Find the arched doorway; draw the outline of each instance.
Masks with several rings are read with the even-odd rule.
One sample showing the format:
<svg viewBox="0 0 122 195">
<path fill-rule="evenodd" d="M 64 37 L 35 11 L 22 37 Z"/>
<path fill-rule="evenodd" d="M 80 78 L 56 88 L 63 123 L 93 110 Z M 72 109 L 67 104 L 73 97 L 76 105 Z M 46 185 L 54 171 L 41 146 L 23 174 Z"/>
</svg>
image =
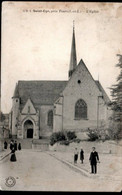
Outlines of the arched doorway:
<svg viewBox="0 0 122 195">
<path fill-rule="evenodd" d="M 25 120 L 24 126 L 25 134 L 25 138 L 33 138 L 33 124 L 31 120 L 27 120 L 26 122 Z"/>
<path fill-rule="evenodd" d="M 27 138 L 33 138 L 33 129 L 27 129 Z"/>
</svg>

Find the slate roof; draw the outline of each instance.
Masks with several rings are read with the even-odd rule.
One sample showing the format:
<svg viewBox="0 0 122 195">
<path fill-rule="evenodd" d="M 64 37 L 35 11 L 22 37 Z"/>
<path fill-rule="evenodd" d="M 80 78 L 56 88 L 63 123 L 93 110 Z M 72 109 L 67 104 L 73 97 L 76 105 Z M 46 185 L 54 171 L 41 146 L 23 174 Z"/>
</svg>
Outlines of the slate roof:
<svg viewBox="0 0 122 195">
<path fill-rule="evenodd" d="M 69 81 L 18 81 L 18 85 L 17 85 L 15 90 L 17 93 L 16 95 L 14 91 L 14 96 L 12 97 L 15 97 L 19 96 L 21 104 L 20 103 L 20 108 L 21 110 L 27 101 L 29 97 L 36 108 L 37 107 L 43 105 L 53 105 L 56 100 L 60 95 L 63 91 L 65 87 L 68 82 Z M 110 102 L 110 100 L 108 96 L 105 91 L 101 85 L 99 81 L 95 81 L 99 89 L 102 93 L 105 101 L 106 103 Z"/>
<path fill-rule="evenodd" d="M 31 100 L 33 104 L 34 102 L 34 106 L 45 105 L 53 105 L 55 100 L 60 96 L 60 94 L 64 89 L 67 83 L 67 81 L 19 81 L 18 84 L 18 89 L 19 95 L 21 102 L 21 107 L 25 104 L 29 97 Z"/>
</svg>

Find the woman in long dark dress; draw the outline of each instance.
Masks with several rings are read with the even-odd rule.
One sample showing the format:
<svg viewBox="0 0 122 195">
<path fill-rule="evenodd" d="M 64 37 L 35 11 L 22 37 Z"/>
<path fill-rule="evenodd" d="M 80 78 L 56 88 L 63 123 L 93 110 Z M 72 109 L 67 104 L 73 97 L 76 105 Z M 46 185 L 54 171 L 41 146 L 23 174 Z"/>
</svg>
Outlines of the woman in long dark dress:
<svg viewBox="0 0 122 195">
<path fill-rule="evenodd" d="M 83 149 L 81 149 L 80 154 L 80 158 L 82 165 L 83 163 L 84 157 L 84 153 Z"/>
<path fill-rule="evenodd" d="M 18 148 L 18 150 L 21 150 L 21 143 L 19 143 Z"/>
<path fill-rule="evenodd" d="M 13 146 L 11 153 L 11 156 L 10 161 L 14 162 L 17 161 L 15 153 L 15 150 Z"/>
<path fill-rule="evenodd" d="M 5 140 L 4 145 L 4 149 L 7 149 L 8 144 Z"/>
</svg>

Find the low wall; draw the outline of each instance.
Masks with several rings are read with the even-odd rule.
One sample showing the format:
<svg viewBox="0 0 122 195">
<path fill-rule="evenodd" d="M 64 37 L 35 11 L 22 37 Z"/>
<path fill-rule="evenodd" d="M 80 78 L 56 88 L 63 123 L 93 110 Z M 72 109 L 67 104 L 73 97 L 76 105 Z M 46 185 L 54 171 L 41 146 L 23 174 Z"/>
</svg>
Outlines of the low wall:
<svg viewBox="0 0 122 195">
<path fill-rule="evenodd" d="M 81 148 L 83 148 L 85 154 L 86 153 L 90 153 L 92 151 L 92 147 L 95 147 L 97 152 L 107 154 L 111 153 L 112 154 L 116 154 L 121 155 L 122 147 L 122 146 L 118 144 L 114 141 L 104 141 L 106 142 L 98 141 L 92 141 L 94 142 L 88 141 L 82 141 L 79 143 L 73 143 L 75 142 L 68 144 L 70 145 L 61 145 L 58 143 L 54 144 L 53 146 L 49 145 L 49 150 L 52 151 L 66 152 L 70 152 L 74 154 L 74 151 L 76 147 L 80 153 Z"/>
<path fill-rule="evenodd" d="M 49 144 L 47 143 L 38 144 L 40 143 L 35 143 L 33 144 L 32 145 L 32 149 L 34 149 L 35 151 L 35 149 L 43 151 L 45 151 L 49 150 Z"/>
</svg>

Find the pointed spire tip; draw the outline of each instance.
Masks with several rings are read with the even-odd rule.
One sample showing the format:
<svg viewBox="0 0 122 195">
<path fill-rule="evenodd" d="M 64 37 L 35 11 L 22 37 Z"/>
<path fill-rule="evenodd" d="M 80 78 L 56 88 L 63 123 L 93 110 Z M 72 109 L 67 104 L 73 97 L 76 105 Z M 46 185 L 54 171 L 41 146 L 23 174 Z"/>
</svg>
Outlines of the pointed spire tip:
<svg viewBox="0 0 122 195">
<path fill-rule="evenodd" d="M 75 28 L 75 20 L 73 20 L 73 31 Z"/>
</svg>

